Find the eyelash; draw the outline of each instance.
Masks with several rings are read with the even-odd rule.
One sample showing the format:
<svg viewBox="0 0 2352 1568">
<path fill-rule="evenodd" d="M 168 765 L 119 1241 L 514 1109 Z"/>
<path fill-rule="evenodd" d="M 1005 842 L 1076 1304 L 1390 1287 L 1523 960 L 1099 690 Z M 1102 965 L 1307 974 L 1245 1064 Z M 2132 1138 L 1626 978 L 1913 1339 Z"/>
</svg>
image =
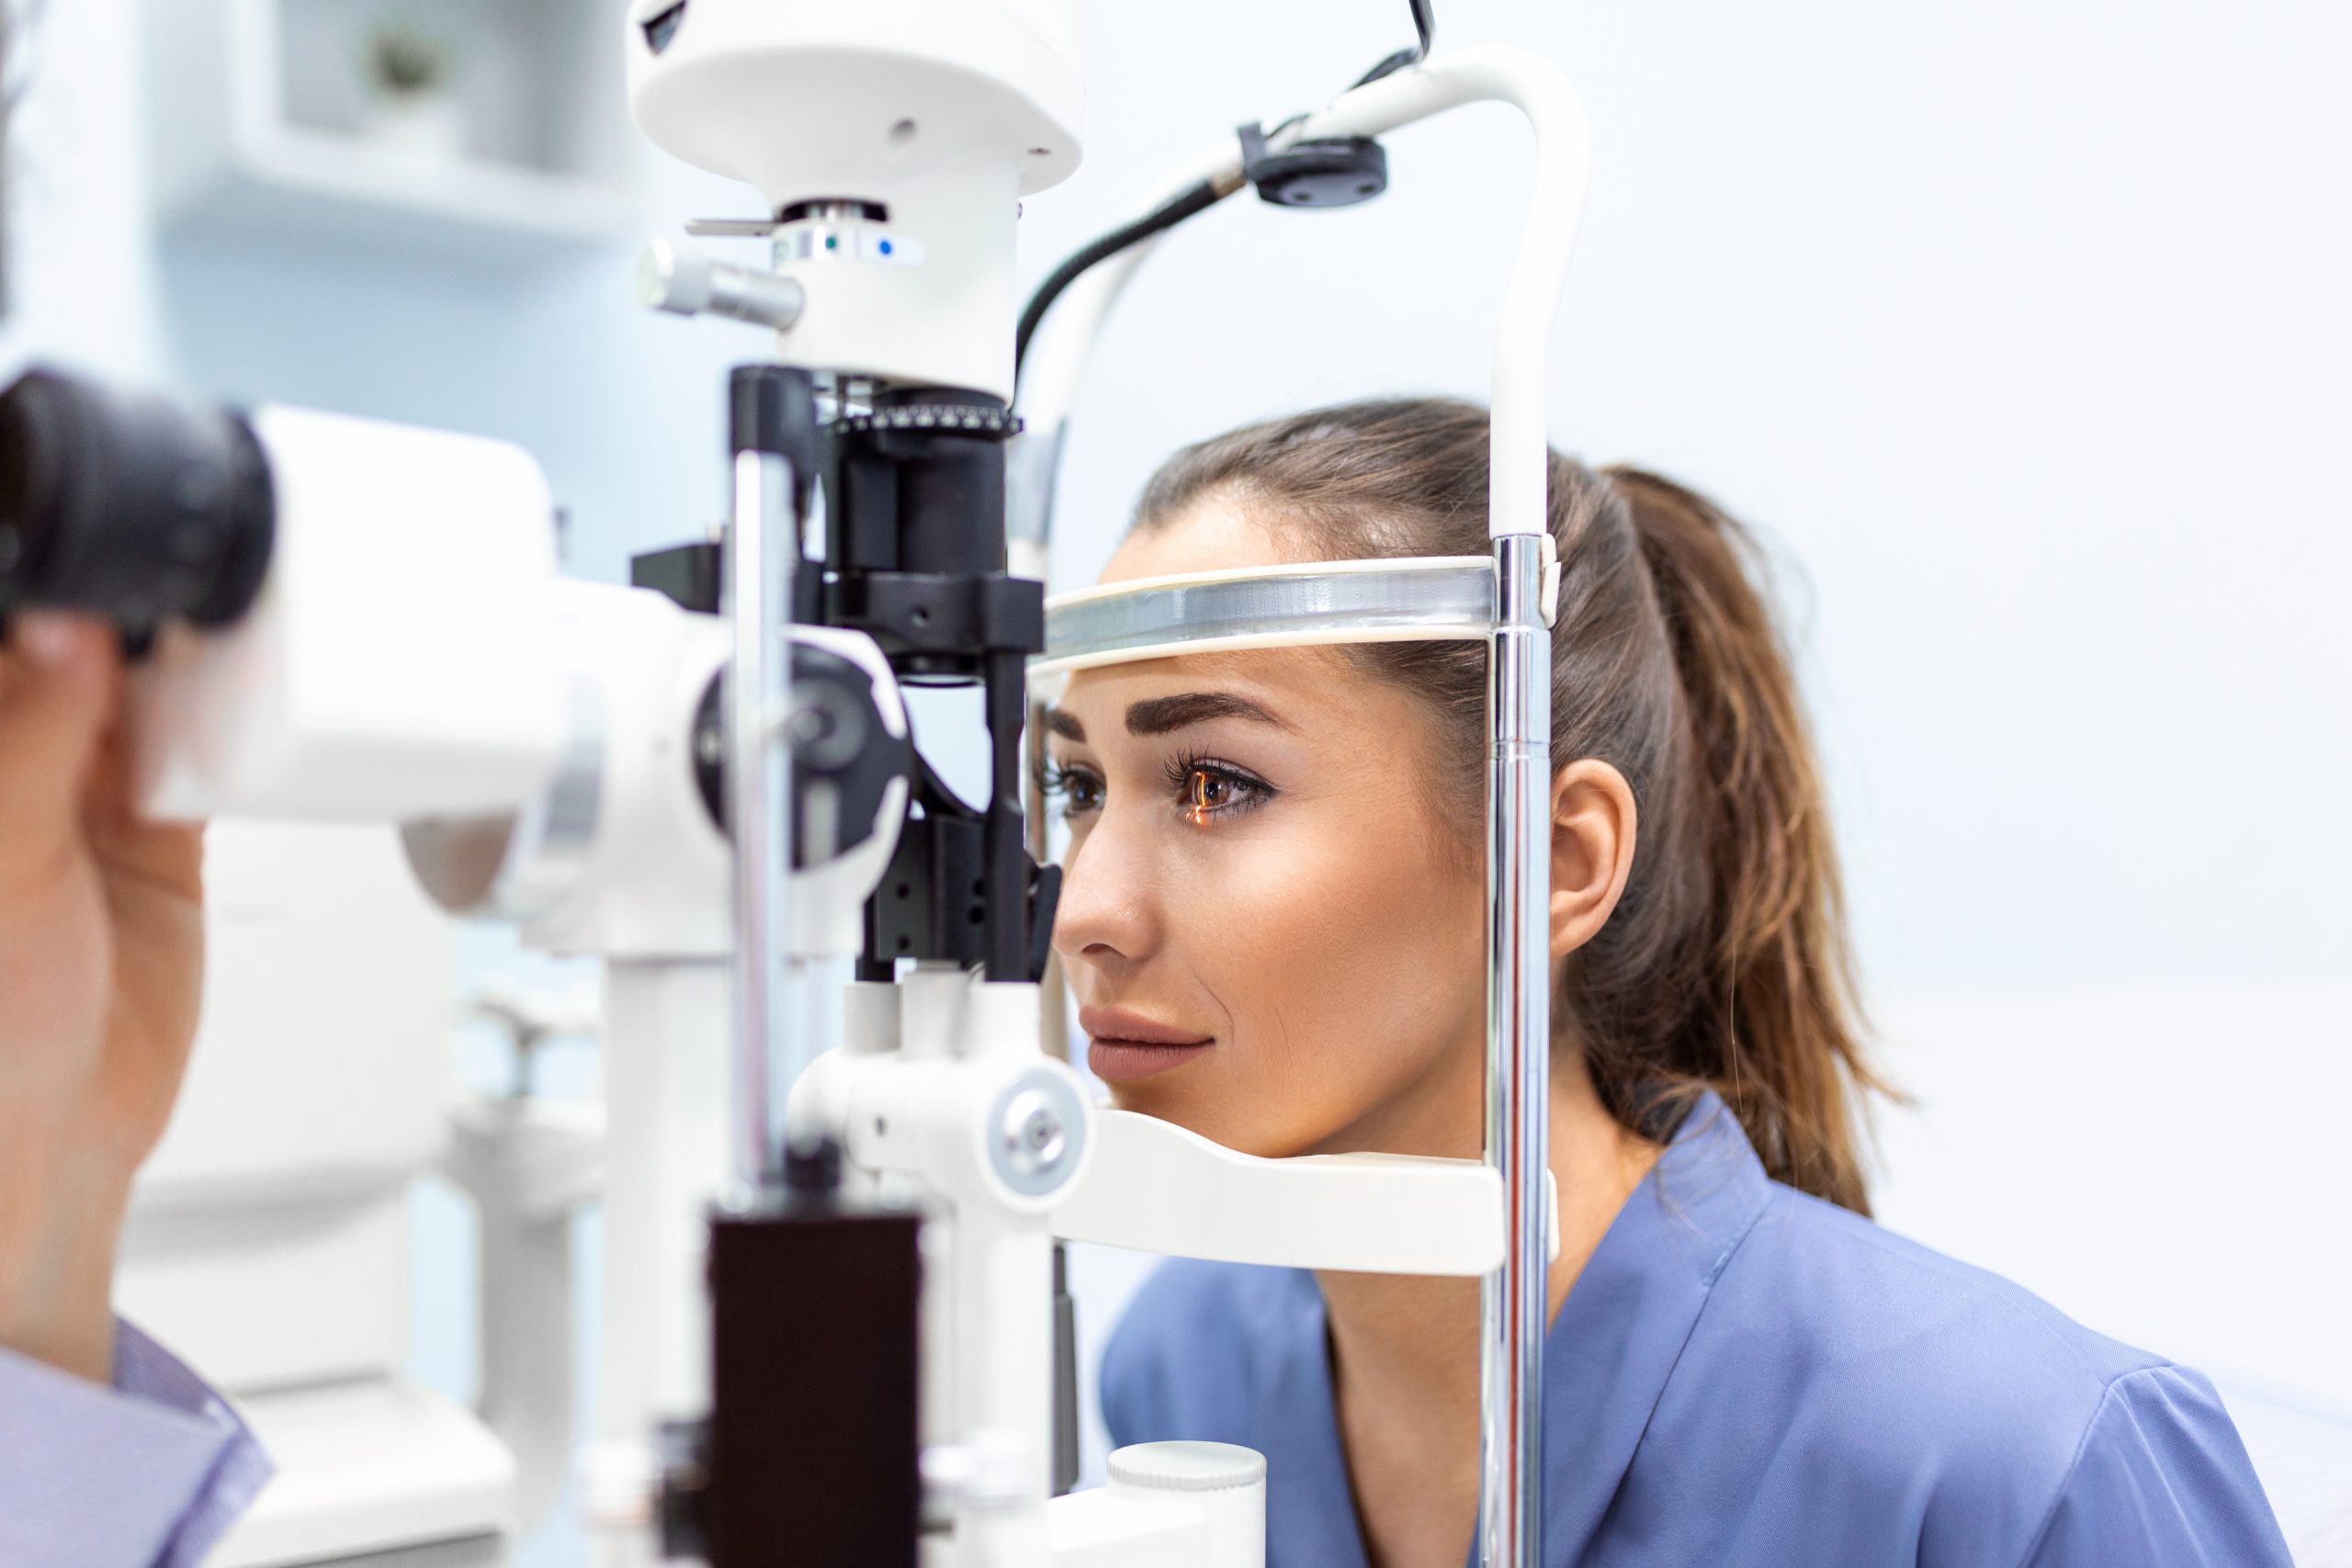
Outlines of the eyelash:
<svg viewBox="0 0 2352 1568">
<path fill-rule="evenodd" d="M 1164 771 L 1171 790 L 1177 795 L 1177 806 L 1199 824 L 1212 818 L 1240 816 L 1267 803 L 1276 793 L 1270 785 L 1248 770 L 1189 750 L 1171 758 Z M 1229 792 L 1239 792 L 1240 798 L 1212 807 L 1204 802 L 1205 784 L 1212 781 L 1225 785 Z"/>
<path fill-rule="evenodd" d="M 1248 770 L 1189 750 L 1170 758 L 1163 771 L 1177 808 L 1197 823 L 1240 815 L 1264 805 L 1279 793 Z M 1055 763 L 1046 784 L 1046 795 L 1065 799 L 1063 814 L 1066 818 L 1100 809 L 1104 783 L 1092 769 Z M 1215 805 L 1206 804 L 1204 795 L 1212 783 L 1240 797 Z M 1080 804 L 1080 791 L 1091 791 L 1092 804 Z"/>
<path fill-rule="evenodd" d="M 1044 795 L 1049 798 L 1059 798 L 1065 801 L 1061 815 L 1068 820 L 1084 812 L 1099 809 L 1103 782 L 1092 770 L 1071 766 L 1057 761 L 1051 764 L 1044 786 Z M 1095 793 L 1094 804 L 1080 806 L 1077 791 L 1082 788 L 1090 788 Z"/>
</svg>

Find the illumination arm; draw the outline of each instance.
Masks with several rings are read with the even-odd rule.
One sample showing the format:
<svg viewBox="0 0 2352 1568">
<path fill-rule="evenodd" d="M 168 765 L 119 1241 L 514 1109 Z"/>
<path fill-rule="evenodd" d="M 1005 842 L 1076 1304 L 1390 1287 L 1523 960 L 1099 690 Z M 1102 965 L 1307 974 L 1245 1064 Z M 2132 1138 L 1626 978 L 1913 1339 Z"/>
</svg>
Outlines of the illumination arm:
<svg viewBox="0 0 2352 1568">
<path fill-rule="evenodd" d="M 1324 137 L 1375 136 L 1467 103 L 1499 100 L 1520 108 L 1535 134 L 1537 158 L 1532 194 L 1498 321 L 1492 363 L 1491 535 L 1544 533 L 1548 460 L 1544 397 L 1549 352 L 1587 191 L 1590 136 L 1581 103 L 1562 73 L 1539 55 L 1512 46 L 1485 46 L 1452 51 L 1350 91 L 1269 141 L 1272 147 Z M 1020 380 L 1019 410 L 1034 429 L 1050 434 L 1067 419 L 1101 328 L 1134 274 L 1164 236 L 1155 236 L 1101 264 L 1074 283 L 1037 331 Z M 1229 137 L 1186 164 L 1166 189 L 1179 192 L 1206 178 L 1241 188 L 1240 149 Z"/>
</svg>

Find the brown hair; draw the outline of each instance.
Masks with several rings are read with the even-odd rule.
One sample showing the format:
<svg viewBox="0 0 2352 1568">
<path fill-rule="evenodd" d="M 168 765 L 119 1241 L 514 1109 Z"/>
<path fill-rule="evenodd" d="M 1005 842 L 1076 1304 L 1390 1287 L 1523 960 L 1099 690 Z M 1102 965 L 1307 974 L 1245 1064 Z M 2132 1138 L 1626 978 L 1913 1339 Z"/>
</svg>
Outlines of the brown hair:
<svg viewBox="0 0 2352 1568">
<path fill-rule="evenodd" d="M 1602 1102 L 1623 1126 L 1662 1137 L 1703 1087 L 1723 1097 L 1775 1179 L 1865 1214 L 1869 1204 L 1856 1139 L 1853 1091 L 1884 1089 L 1861 1052 L 1835 849 L 1810 739 L 1762 580 L 1765 558 L 1751 534 L 1704 497 L 1654 474 L 1622 467 L 1599 472 L 1553 453 L 1548 514 L 1562 568 L 1554 656 L 1553 768 L 1590 757 L 1614 764 L 1630 784 L 1641 813 L 1634 860 L 1621 901 L 1602 930 L 1565 964 L 1555 1028 L 1580 1050 Z M 1266 528 L 1300 535 L 1300 559 L 1487 554 L 1488 412 L 1464 400 L 1402 399 L 1355 402 L 1256 423 L 1181 450 L 1149 481 L 1137 509 L 1137 528 L 1158 527 L 1212 493 L 1230 499 Z M 1430 701 L 1459 771 L 1449 780 L 1453 818 L 1467 826 L 1483 811 L 1485 654 L 1476 643 L 1358 644 L 1349 656 Z"/>
</svg>

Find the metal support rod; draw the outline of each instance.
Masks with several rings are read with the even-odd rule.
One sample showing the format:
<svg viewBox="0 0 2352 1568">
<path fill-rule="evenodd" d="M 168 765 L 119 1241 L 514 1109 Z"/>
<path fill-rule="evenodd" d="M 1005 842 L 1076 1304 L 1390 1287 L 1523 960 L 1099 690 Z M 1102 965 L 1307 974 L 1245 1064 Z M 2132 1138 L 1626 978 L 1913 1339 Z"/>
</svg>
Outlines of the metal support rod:
<svg viewBox="0 0 2352 1568">
<path fill-rule="evenodd" d="M 1049 581 L 1050 540 L 1058 464 L 1068 431 L 1066 420 L 1031 423 L 1007 444 L 1006 529 L 1009 575 L 1044 582 Z M 1041 867 L 1051 862 L 1051 815 L 1045 789 L 1048 773 L 1044 700 L 1033 694 L 1028 701 L 1024 739 L 1026 800 L 1025 833 L 1028 854 Z M 1058 958 L 1049 952 L 1041 985 L 1041 1045 L 1047 1055 L 1067 1061 L 1069 1053 L 1066 987 Z"/>
<path fill-rule="evenodd" d="M 991 790 L 983 828 L 988 936 L 987 978 L 992 982 L 1027 981 L 1029 892 L 1026 876 L 1023 733 L 1028 714 L 1023 656 L 1018 652 L 990 652 L 985 660 L 984 695 L 990 742 Z"/>
<path fill-rule="evenodd" d="M 786 521 L 792 509 L 795 479 L 786 459 L 773 452 L 737 450 L 732 468 L 731 523 L 725 557 L 724 598 L 734 643 L 726 692 L 729 740 L 729 802 L 734 856 L 735 945 L 732 959 L 734 1126 L 732 1175 L 750 1192 L 757 1192 L 777 1169 L 771 1126 L 772 1097 L 784 1012 L 783 956 L 786 942 L 791 858 L 790 771 L 781 720 L 789 704 L 789 658 L 784 629 L 788 619 L 797 536 Z"/>
<path fill-rule="evenodd" d="M 1051 804 L 1046 793 L 1050 763 L 1046 742 L 1046 703 L 1033 696 L 1028 705 L 1024 741 L 1028 808 L 1025 820 L 1027 852 L 1040 866 L 1050 863 Z M 1046 1055 L 1064 1060 L 1069 1059 L 1066 981 L 1058 956 L 1049 950 L 1041 986 L 1041 1046 Z"/>
<path fill-rule="evenodd" d="M 1503 1267 L 1482 1282 L 1482 1440 L 1481 1561 L 1489 1568 L 1538 1568 L 1542 1562 L 1544 1343 L 1548 1327 L 1548 1269 L 1544 1177 L 1548 1165 L 1550 949 L 1549 942 L 1551 672 L 1550 635 L 1543 612 L 1544 536 L 1513 534 L 1496 538 L 1497 619 L 1489 662 L 1488 884 L 1489 897 L 1486 1161 L 1501 1175 L 1505 1197 L 1507 1248 Z"/>
</svg>

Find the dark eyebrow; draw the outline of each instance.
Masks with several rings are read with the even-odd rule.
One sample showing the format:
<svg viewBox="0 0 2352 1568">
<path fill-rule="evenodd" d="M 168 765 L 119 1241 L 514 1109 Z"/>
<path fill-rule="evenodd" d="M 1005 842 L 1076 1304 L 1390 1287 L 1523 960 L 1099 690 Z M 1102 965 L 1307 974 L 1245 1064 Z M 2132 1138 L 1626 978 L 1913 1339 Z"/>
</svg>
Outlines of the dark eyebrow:
<svg viewBox="0 0 2352 1568">
<path fill-rule="evenodd" d="M 1129 705 L 1125 718 L 1130 734 L 1139 737 L 1159 736 L 1195 724 L 1221 718 L 1236 718 L 1268 724 L 1287 730 L 1294 728 L 1259 702 L 1237 694 L 1221 692 L 1196 692 L 1139 701 Z"/>
<path fill-rule="evenodd" d="M 1046 709 L 1044 719 L 1047 729 L 1054 734 L 1074 742 L 1084 743 L 1085 732 L 1082 725 L 1076 716 L 1058 707 Z"/>
</svg>

